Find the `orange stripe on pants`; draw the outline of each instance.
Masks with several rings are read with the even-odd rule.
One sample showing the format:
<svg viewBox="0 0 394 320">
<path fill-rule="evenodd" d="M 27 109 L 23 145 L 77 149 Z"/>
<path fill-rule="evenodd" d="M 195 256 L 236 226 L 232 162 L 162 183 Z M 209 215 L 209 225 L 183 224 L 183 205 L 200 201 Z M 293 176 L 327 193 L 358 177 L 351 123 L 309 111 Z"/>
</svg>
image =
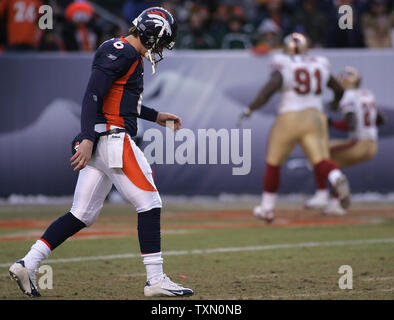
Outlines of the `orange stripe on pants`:
<svg viewBox="0 0 394 320">
<path fill-rule="evenodd" d="M 125 136 L 124 144 L 123 157 L 123 167 L 122 169 L 125 174 L 133 184 L 142 190 L 146 191 L 157 192 L 156 188 L 151 184 L 142 171 L 139 165 L 130 142 L 127 136 Z"/>
</svg>

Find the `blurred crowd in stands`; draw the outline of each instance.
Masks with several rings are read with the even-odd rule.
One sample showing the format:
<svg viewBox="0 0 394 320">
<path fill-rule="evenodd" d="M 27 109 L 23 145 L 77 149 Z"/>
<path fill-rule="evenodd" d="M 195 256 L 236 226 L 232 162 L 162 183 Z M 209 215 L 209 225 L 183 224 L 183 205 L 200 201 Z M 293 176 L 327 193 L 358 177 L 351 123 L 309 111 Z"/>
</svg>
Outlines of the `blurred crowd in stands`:
<svg viewBox="0 0 394 320">
<path fill-rule="evenodd" d="M 93 51 L 106 39 L 125 35 L 132 21 L 142 10 L 152 6 L 162 6 L 172 11 L 178 20 L 179 30 L 176 48 L 185 49 L 249 49 L 259 53 L 265 53 L 271 49 L 280 47 L 282 39 L 291 32 L 302 32 L 309 38 L 311 46 L 333 48 L 393 48 L 394 39 L 394 0 L 184 0 L 99 0 L 83 1 L 61 0 L 0 0 L 0 51 Z M 342 5 L 350 5 L 353 10 L 353 28 L 344 30 L 338 28 L 339 13 L 338 8 Z M 53 10 L 53 29 L 42 30 L 38 28 L 38 21 L 43 12 L 38 10 L 41 5 L 50 5 Z"/>
</svg>

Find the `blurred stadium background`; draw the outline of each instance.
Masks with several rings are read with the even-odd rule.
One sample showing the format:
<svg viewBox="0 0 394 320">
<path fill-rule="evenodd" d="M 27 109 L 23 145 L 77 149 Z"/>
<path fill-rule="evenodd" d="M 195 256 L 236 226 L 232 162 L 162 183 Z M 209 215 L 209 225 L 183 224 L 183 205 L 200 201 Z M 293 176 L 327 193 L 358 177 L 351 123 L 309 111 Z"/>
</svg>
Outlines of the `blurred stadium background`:
<svg viewBox="0 0 394 320">
<path fill-rule="evenodd" d="M 243 176 L 232 176 L 232 168 L 240 165 L 230 164 L 152 164 L 157 186 L 164 198 L 164 229 L 169 250 L 210 249 L 212 247 L 366 239 L 365 247 L 358 244 L 350 252 L 332 250 L 316 259 L 315 251 L 302 251 L 310 260 L 292 260 L 287 269 L 280 262 L 294 254 L 285 250 L 267 259 L 261 252 L 261 259 L 265 261 L 265 272 L 276 268 L 270 262 L 278 263 L 279 277 L 290 274 L 293 266 L 307 279 L 307 269 L 314 264 L 318 279 L 321 264 L 335 271 L 325 283 L 317 281 L 315 287 L 307 282 L 297 286 L 297 276 L 283 279 L 291 284 L 284 292 L 276 285 L 277 274 L 264 276 L 273 289 L 262 295 L 257 287 L 255 293 L 242 295 L 236 288 L 260 283 L 252 277 L 245 281 L 245 274 L 252 274 L 261 267 L 258 260 L 253 268 L 248 264 L 239 269 L 241 284 L 223 279 L 226 272 L 235 272 L 229 259 L 228 271 L 223 268 L 221 283 L 228 283 L 234 292 L 203 295 L 196 280 L 200 276 L 203 282 L 211 268 L 196 270 L 183 257 L 174 257 L 171 264 L 181 274 L 188 271 L 198 299 L 339 297 L 330 295 L 337 280 L 336 267 L 362 257 L 365 264 L 360 268 L 364 273 L 365 283 L 359 287 L 370 295 L 342 295 L 341 298 L 392 298 L 394 276 L 391 268 L 380 268 L 382 260 L 392 266 L 394 164 L 394 0 L 214 0 L 214 1 L 147 0 L 39 1 L 39 0 L 0 0 L 0 247 L 2 248 L 1 268 L 5 268 L 31 245 L 51 221 L 71 205 L 77 174 L 70 169 L 71 141 L 80 130 L 80 105 L 90 72 L 94 50 L 107 39 L 125 34 L 132 20 L 141 10 L 158 4 L 174 12 L 179 22 L 179 34 L 175 50 L 166 53 L 152 77 L 148 62 L 146 65 L 144 103 L 161 111 L 176 113 L 183 119 L 183 127 L 196 133 L 198 129 L 235 129 L 238 116 L 268 79 L 270 54 L 281 48 L 282 38 L 294 30 L 306 34 L 312 47 L 311 53 L 327 56 L 335 75 L 349 64 L 362 72 L 363 85 L 375 93 L 378 106 L 387 117 L 387 123 L 379 128 L 379 153 L 370 161 L 345 170 L 351 185 L 354 205 L 346 217 L 318 218 L 315 211 L 311 214 L 302 209 L 303 200 L 315 191 L 313 173 L 297 147 L 283 167 L 277 226 L 290 228 L 273 229 L 257 223 L 250 211 L 260 200 L 267 136 L 274 119 L 278 95 L 246 122 L 243 128 L 252 130 L 251 172 Z M 98 225 L 83 232 L 81 238 L 112 236 L 127 238 L 111 240 L 119 253 L 130 252 L 129 208 L 118 204 L 124 202 L 116 192 L 111 193 L 106 202 L 113 204 L 104 210 L 109 216 L 99 219 Z M 36 5 L 49 4 L 54 14 L 53 30 L 38 30 Z M 342 30 L 338 28 L 338 6 L 346 4 L 353 6 L 353 30 Z M 113 254 L 113 247 L 102 242 L 85 242 L 81 255 Z M 73 257 L 77 241 L 66 244 L 54 258 Z M 105 293 L 74 296 L 74 288 L 64 296 L 69 299 L 106 297 Z M 11 283 L 1 298 L 17 297 Z M 165 134 L 165 130 L 144 121 L 140 134 L 154 126 Z M 382 281 L 372 287 L 371 276 L 380 276 Z M 24 23 L 15 23 L 16 7 Z M 212 256 L 210 263 L 217 269 L 219 260 Z M 383 244 L 373 244 L 374 238 L 384 237 Z M 340 132 L 330 132 L 332 137 L 340 137 Z M 325 100 L 330 101 L 331 93 L 326 91 Z M 319 285 L 323 283 L 325 293 L 319 291 Z M 5 279 L 5 270 L 1 273 L 0 282 Z M 355 225 L 371 225 L 368 227 L 353 228 Z M 244 262 L 251 258 L 244 252 Z M 303 289 L 313 293 L 306 297 Z M 135 241 L 131 248 L 138 252 Z M 87 267 L 86 276 L 94 268 Z M 302 286 L 301 295 L 294 296 Z M 122 292 L 112 296 L 122 298 Z"/>
<path fill-rule="evenodd" d="M 279 50 L 284 36 L 293 31 L 306 33 L 313 48 L 312 54 L 327 55 L 332 65 L 332 72 L 337 73 L 348 64 L 359 69 L 363 77 L 363 85 L 375 93 L 379 107 L 388 118 L 388 123 L 380 129 L 379 153 L 373 160 L 346 170 L 351 182 L 353 193 L 365 195 L 354 199 L 380 200 L 382 196 L 391 199 L 394 185 L 393 155 L 391 148 L 393 138 L 392 119 L 394 95 L 389 84 L 393 82 L 392 64 L 394 60 L 393 40 L 394 20 L 393 1 L 308 0 L 178 1 L 71 1 L 1 0 L 1 11 L 0 100 L 2 123 L 0 130 L 0 156 L 1 176 L 0 197 L 3 203 L 33 200 L 22 196 L 71 196 L 77 176 L 69 167 L 70 142 L 79 130 L 80 105 L 89 74 L 93 52 L 106 39 L 126 33 L 131 21 L 141 10 L 154 5 L 161 5 L 174 12 L 179 22 L 179 33 L 176 50 L 166 53 L 166 59 L 159 64 L 158 73 L 152 77 L 150 70 L 145 73 L 144 103 L 160 110 L 178 114 L 184 119 L 184 127 L 195 131 L 201 128 L 236 128 L 236 121 L 241 111 L 255 96 L 268 77 L 270 53 Z M 224 165 L 218 164 L 197 165 L 193 164 L 153 165 L 159 189 L 163 195 L 185 195 L 224 196 L 227 201 L 241 194 L 260 195 L 266 138 L 275 116 L 275 106 L 278 100 L 276 95 L 266 107 L 244 124 L 252 130 L 252 146 L 251 173 L 243 176 L 232 176 L 233 164 Z M 301 151 L 296 148 L 284 167 L 280 193 L 285 194 L 311 194 L 315 187 L 313 177 Z M 54 9 L 53 30 L 38 30 L 34 9 L 37 4 L 49 4 Z M 351 4 L 354 13 L 353 30 L 338 29 L 338 7 L 343 4 Z M 12 14 L 17 14 L 15 2 L 26 10 L 24 23 L 16 23 Z M 143 129 L 151 128 L 151 124 L 145 122 Z M 333 138 L 341 134 L 332 131 Z M 328 102 L 331 93 L 326 92 Z"/>
</svg>

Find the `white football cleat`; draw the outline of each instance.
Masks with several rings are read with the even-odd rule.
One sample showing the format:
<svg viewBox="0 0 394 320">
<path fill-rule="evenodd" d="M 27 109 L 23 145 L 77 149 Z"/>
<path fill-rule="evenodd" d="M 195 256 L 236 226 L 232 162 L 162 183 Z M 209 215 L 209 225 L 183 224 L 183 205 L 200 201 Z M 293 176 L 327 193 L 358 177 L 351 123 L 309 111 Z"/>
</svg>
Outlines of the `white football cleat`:
<svg viewBox="0 0 394 320">
<path fill-rule="evenodd" d="M 348 181 L 345 175 L 342 174 L 336 181 L 334 186 L 335 190 L 337 193 L 340 204 L 343 209 L 347 209 L 350 205 L 350 189 Z"/>
<path fill-rule="evenodd" d="M 342 216 L 346 214 L 346 210 L 342 208 L 341 203 L 340 205 L 340 200 L 336 198 L 331 198 L 328 202 L 328 204 L 326 208 L 324 209 L 323 214 L 326 215 L 335 215 Z"/>
<path fill-rule="evenodd" d="M 17 283 L 19 287 L 23 293 L 30 297 L 40 297 L 41 295 L 37 289 L 36 280 L 36 274 L 34 270 L 27 269 L 24 264 L 24 260 L 19 260 L 12 265 L 9 269 L 9 272 L 11 276 Z"/>
<path fill-rule="evenodd" d="M 325 208 L 328 204 L 329 197 L 329 193 L 328 190 L 317 190 L 313 197 L 312 197 L 305 201 L 304 207 L 307 209 L 321 209 Z"/>
<path fill-rule="evenodd" d="M 168 276 L 164 274 L 162 279 L 157 283 L 153 285 L 150 284 L 148 280 L 144 288 L 144 295 L 148 297 L 164 296 L 181 297 L 185 297 L 192 296 L 194 293 L 192 289 L 182 287 L 181 285 L 173 282 Z"/>
<path fill-rule="evenodd" d="M 267 223 L 271 223 L 274 219 L 275 217 L 274 210 L 267 210 L 262 208 L 264 207 L 260 206 L 256 206 L 253 211 L 253 215 L 259 219 L 266 221 Z"/>
</svg>

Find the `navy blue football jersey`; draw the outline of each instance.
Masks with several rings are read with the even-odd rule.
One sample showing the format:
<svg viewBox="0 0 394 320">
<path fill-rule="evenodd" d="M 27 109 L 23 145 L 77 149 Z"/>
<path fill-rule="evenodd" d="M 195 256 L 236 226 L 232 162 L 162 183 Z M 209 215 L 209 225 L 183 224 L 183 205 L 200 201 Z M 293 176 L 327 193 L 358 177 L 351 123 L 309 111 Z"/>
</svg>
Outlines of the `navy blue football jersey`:
<svg viewBox="0 0 394 320">
<path fill-rule="evenodd" d="M 92 68 L 98 69 L 106 74 L 114 82 L 104 98 L 102 106 L 98 108 L 98 113 L 96 123 L 104 123 L 121 127 L 126 129 L 131 136 L 135 136 L 137 132 L 137 122 L 136 117 L 140 114 L 141 110 L 143 86 L 143 59 L 140 53 L 123 37 L 111 39 L 103 43 L 98 49 L 95 55 Z"/>
</svg>

